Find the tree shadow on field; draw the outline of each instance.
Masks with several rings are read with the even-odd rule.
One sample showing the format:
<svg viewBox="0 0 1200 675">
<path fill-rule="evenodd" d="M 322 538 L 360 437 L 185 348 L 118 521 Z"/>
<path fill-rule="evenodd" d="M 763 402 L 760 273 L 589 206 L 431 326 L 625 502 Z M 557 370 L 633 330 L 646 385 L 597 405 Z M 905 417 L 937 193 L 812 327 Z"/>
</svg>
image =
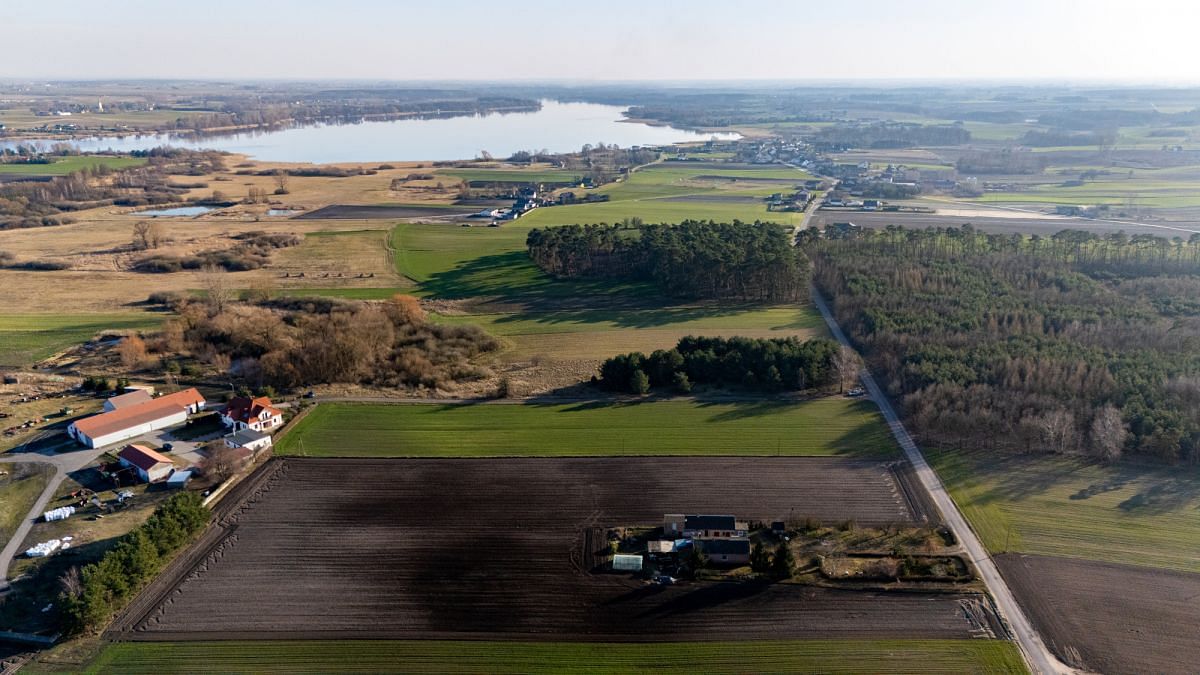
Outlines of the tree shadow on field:
<svg viewBox="0 0 1200 675">
<path fill-rule="evenodd" d="M 1039 457 L 1026 455 L 981 457 L 978 453 L 966 453 L 973 475 L 993 477 L 993 485 L 974 500 L 982 504 L 1019 501 L 1036 495 L 1045 494 L 1060 484 L 1075 481 L 1079 473 L 1085 469 L 1084 465 L 1074 462 L 1053 462 L 1039 461 Z"/>
<path fill-rule="evenodd" d="M 706 611 L 730 603 L 745 601 L 756 597 L 767 591 L 771 585 L 764 583 L 740 582 L 718 582 L 691 591 L 668 600 L 639 614 L 638 618 L 654 620 Z"/>
<path fill-rule="evenodd" d="M 525 251 L 521 250 L 481 256 L 459 264 L 453 269 L 432 274 L 429 279 L 422 283 L 422 288 L 435 297 L 447 299 L 478 297 L 492 297 L 509 302 L 524 302 L 536 305 L 541 302 L 593 296 L 601 297 L 628 291 L 639 291 L 644 294 L 647 288 L 644 284 L 633 284 L 607 279 L 557 280 L 544 273 L 530 261 Z"/>
</svg>

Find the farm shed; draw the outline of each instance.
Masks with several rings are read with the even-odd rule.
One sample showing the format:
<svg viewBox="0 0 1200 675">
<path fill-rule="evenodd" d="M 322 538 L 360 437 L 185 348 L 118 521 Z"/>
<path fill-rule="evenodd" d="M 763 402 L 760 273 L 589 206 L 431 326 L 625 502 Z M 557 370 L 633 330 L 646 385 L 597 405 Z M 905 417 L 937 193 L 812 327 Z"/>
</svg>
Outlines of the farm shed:
<svg viewBox="0 0 1200 675">
<path fill-rule="evenodd" d="M 641 572 L 643 564 L 643 557 L 640 555 L 617 554 L 613 556 L 612 568 L 615 571 Z"/>
<path fill-rule="evenodd" d="M 113 410 L 72 422 L 67 429 L 68 435 L 85 446 L 95 448 L 131 439 L 143 434 L 185 422 L 189 413 L 197 412 L 204 407 L 205 401 L 196 389 L 193 388 L 130 405 L 123 405 Z"/>
<path fill-rule="evenodd" d="M 189 470 L 173 472 L 166 482 L 167 486 L 171 488 L 184 488 L 190 479 L 191 479 L 193 471 Z"/>
<path fill-rule="evenodd" d="M 118 453 L 118 459 L 123 466 L 133 469 L 144 482 L 154 482 L 169 477 L 174 469 L 174 464 L 169 458 L 145 446 L 132 444 L 127 446 Z"/>
<path fill-rule="evenodd" d="M 226 446 L 234 449 L 243 448 L 253 452 L 272 447 L 272 439 L 270 435 L 262 432 L 247 428 L 226 435 L 223 440 Z"/>
<path fill-rule="evenodd" d="M 749 539 L 714 539 L 700 540 L 698 543 L 702 551 L 712 563 L 733 565 L 742 564 L 747 564 L 749 560 L 751 547 Z"/>
</svg>

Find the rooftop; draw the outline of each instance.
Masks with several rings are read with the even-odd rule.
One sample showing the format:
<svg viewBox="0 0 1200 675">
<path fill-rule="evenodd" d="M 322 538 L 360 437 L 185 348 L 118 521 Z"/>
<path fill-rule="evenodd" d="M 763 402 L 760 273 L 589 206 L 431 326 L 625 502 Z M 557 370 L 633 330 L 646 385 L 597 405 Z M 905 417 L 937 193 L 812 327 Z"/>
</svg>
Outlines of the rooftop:
<svg viewBox="0 0 1200 675">
<path fill-rule="evenodd" d="M 684 529 L 689 530 L 736 530 L 736 518 L 732 515 L 685 515 Z"/>
<path fill-rule="evenodd" d="M 162 463 L 173 465 L 171 459 L 152 449 L 145 446 L 134 444 L 129 444 L 118 453 L 118 458 L 122 459 L 131 464 L 145 471 L 149 471 L 155 466 Z"/>
</svg>

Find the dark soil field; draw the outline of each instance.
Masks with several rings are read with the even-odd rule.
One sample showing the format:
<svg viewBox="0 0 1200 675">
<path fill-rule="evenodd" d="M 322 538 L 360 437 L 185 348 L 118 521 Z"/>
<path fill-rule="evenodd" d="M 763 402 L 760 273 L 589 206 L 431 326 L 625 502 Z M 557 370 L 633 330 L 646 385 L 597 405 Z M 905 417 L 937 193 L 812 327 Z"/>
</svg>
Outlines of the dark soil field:
<svg viewBox="0 0 1200 675">
<path fill-rule="evenodd" d="M 911 228 L 958 227 L 968 222 L 976 229 L 995 234 L 1036 233 L 1045 236 L 1066 229 L 1086 230 L 1100 234 L 1114 233 L 1121 230 L 1129 234 L 1148 234 L 1170 238 L 1176 236 L 1189 237 L 1189 231 L 1200 231 L 1200 227 L 1191 224 L 1167 223 L 1162 227 L 1125 222 L 1121 223 L 1077 218 L 999 217 L 983 217 L 913 213 L 848 211 L 842 212 L 818 211 L 810 221 L 810 225 L 820 228 L 835 222 L 851 222 L 863 227 L 883 228 L 890 224 Z"/>
<path fill-rule="evenodd" d="M 410 206 L 363 205 L 330 205 L 295 217 L 294 219 L 315 220 L 352 219 L 398 219 L 466 216 L 477 211 L 464 207 Z"/>
<path fill-rule="evenodd" d="M 1196 673 L 1200 656 L 1200 575 L 1049 556 L 1002 554 L 995 558 L 1005 578 L 1046 642 L 1064 662 L 1096 673 Z"/>
<path fill-rule="evenodd" d="M 836 458 L 680 458 L 358 460 L 354 459 L 275 459 L 223 501 L 216 515 L 221 523 L 134 602 L 109 635 L 120 640 L 379 638 L 515 638 L 542 640 L 626 640 L 874 637 L 953 638 L 996 634 L 995 617 L 977 594 L 880 593 L 777 584 L 707 582 L 654 588 L 627 576 L 591 572 L 583 567 L 586 529 L 660 522 L 664 512 L 725 512 L 754 520 L 812 516 L 828 520 L 854 518 L 863 524 L 919 521 L 887 465 Z"/>
</svg>

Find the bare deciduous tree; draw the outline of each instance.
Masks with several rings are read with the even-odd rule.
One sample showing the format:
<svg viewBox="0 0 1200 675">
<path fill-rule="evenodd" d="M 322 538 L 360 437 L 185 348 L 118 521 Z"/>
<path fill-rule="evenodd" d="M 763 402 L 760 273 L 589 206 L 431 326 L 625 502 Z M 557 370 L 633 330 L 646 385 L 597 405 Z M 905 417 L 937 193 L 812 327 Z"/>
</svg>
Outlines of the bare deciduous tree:
<svg viewBox="0 0 1200 675">
<path fill-rule="evenodd" d="M 129 370 L 136 370 L 144 367 L 147 359 L 147 348 L 145 343 L 142 338 L 136 335 L 131 335 L 121 340 L 117 348 L 118 354 L 121 360 L 123 367 Z"/>
<path fill-rule="evenodd" d="M 135 249 L 142 250 L 159 247 L 164 239 L 164 234 L 162 226 L 159 223 L 150 221 L 140 221 L 134 224 L 133 233 L 133 245 Z"/>
<path fill-rule="evenodd" d="M 834 357 L 832 365 L 838 374 L 839 380 L 839 392 L 844 392 L 847 381 L 853 383 L 858 377 L 860 364 L 858 356 L 849 346 L 841 345 Z"/>
<path fill-rule="evenodd" d="M 1119 459 L 1128 436 L 1128 431 L 1117 408 L 1110 404 L 1103 407 L 1097 412 L 1093 419 L 1090 430 L 1092 453 L 1106 462 L 1113 462 Z"/>
<path fill-rule="evenodd" d="M 223 482 L 236 473 L 243 461 L 243 453 L 237 449 L 231 448 L 220 441 L 215 441 L 208 444 L 205 448 L 205 457 L 201 464 L 205 474 L 213 476 Z"/>
<path fill-rule="evenodd" d="M 59 577 L 60 590 L 67 596 L 73 598 L 77 598 L 81 596 L 83 592 L 83 584 L 80 570 L 78 566 L 72 566 L 63 575 Z"/>
<path fill-rule="evenodd" d="M 276 169 L 273 174 L 276 186 L 275 194 L 279 195 L 289 193 L 288 185 L 289 181 L 289 176 L 287 172 L 281 169 Z"/>
<path fill-rule="evenodd" d="M 202 286 L 206 293 L 207 301 L 213 313 L 218 314 L 224 311 L 235 298 L 235 291 L 230 285 L 225 271 L 214 265 L 206 265 L 201 271 L 201 280 Z"/>
</svg>

